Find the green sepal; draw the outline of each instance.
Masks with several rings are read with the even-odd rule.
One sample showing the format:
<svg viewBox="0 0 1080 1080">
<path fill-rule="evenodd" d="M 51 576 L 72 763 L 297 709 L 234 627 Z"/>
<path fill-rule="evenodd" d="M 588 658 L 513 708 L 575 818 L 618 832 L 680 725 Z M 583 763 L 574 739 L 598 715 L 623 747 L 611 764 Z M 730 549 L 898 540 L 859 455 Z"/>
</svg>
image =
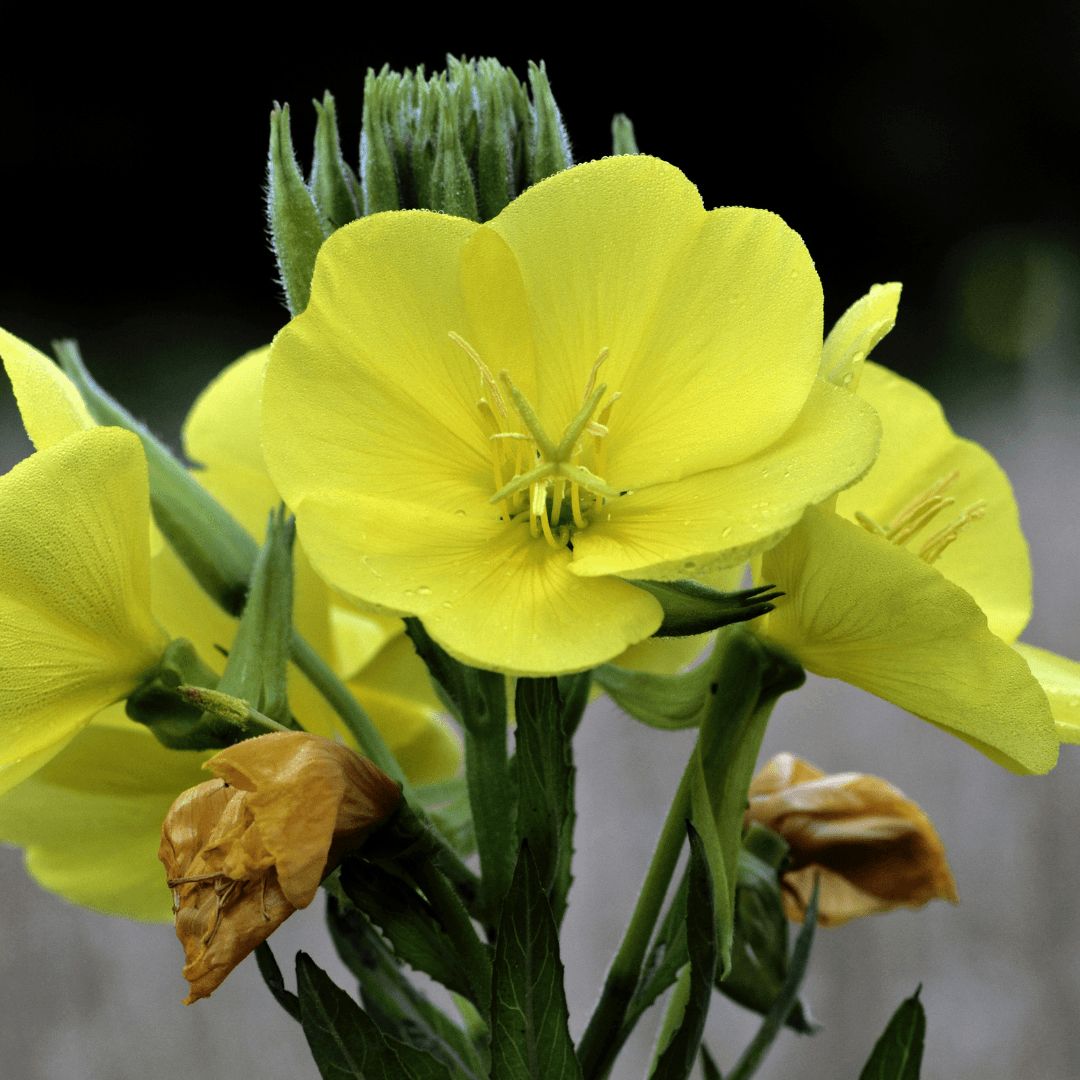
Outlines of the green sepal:
<svg viewBox="0 0 1080 1080">
<path fill-rule="evenodd" d="M 816 881 L 807 908 L 805 920 L 795 940 L 789 970 L 773 1004 L 754 1038 L 747 1047 L 733 1071 L 728 1075 L 727 1080 L 748 1080 L 754 1073 L 789 1016 L 808 968 L 817 925 L 820 882 Z"/>
<path fill-rule="evenodd" d="M 299 998 L 285 987 L 282 973 L 275 957 L 268 943 L 264 941 L 255 947 L 254 953 L 258 967 L 263 979 L 274 998 L 289 1015 L 298 1022 L 302 1023 Z"/>
<path fill-rule="evenodd" d="M 487 1074 L 481 1050 L 421 992 L 415 988 L 403 972 L 393 953 L 361 912 L 332 896 L 327 901 L 327 921 L 331 936 L 340 958 L 358 979 L 363 1005 L 372 1019 L 384 1034 L 430 1055 L 448 1068 L 454 1080 L 477 1080 Z"/>
<path fill-rule="evenodd" d="M 477 183 L 478 207 L 481 221 L 492 220 L 515 197 L 514 138 L 516 123 L 508 97 L 510 89 L 505 71 L 495 59 L 484 59 L 477 66 L 476 83 L 479 108 L 479 133 L 477 151 Z"/>
<path fill-rule="evenodd" d="M 324 225 L 311 193 L 304 182 L 295 157 L 291 138 L 289 105 L 278 107 L 271 111 L 267 193 L 268 228 L 289 312 L 292 317 L 301 313 L 307 308 L 316 256 L 323 241 L 332 229 Z"/>
<path fill-rule="evenodd" d="M 463 117 L 458 115 L 452 91 L 444 88 L 439 105 L 435 141 L 435 154 L 429 188 L 428 209 L 479 222 L 476 194 L 463 143 L 461 128 L 465 126 Z"/>
<path fill-rule="evenodd" d="M 360 151 L 360 180 L 363 193 L 364 214 L 369 215 L 374 213 L 399 209 L 401 205 L 390 123 L 390 107 L 393 95 L 385 87 L 389 66 L 384 66 L 378 78 L 370 67 L 365 80 Z"/>
<path fill-rule="evenodd" d="M 516 777 L 518 785 L 517 835 L 519 843 L 526 841 L 549 899 L 556 925 L 560 925 L 565 914 L 572 877 L 570 872 L 573 848 L 575 770 L 573 765 L 572 744 L 565 727 L 563 702 L 558 678 L 519 678 L 516 691 Z"/>
<path fill-rule="evenodd" d="M 313 161 L 310 178 L 310 191 L 321 220 L 324 231 L 327 235 L 360 216 L 362 208 L 362 194 L 357 178 L 342 157 L 334 98 L 327 89 L 321 104 L 313 100 L 318 118 L 314 143 Z"/>
<path fill-rule="evenodd" d="M 774 606 L 770 601 L 782 596 L 783 592 L 772 592 L 773 586 L 767 585 L 728 593 L 713 589 L 691 579 L 669 582 L 634 580 L 630 583 L 650 593 L 660 602 L 664 612 L 663 622 L 653 636 L 662 637 L 678 637 L 693 636 L 709 632 L 723 626 L 755 619 L 773 610 Z"/>
<path fill-rule="evenodd" d="M 924 1008 L 919 999 L 921 984 L 912 996 L 902 1003 L 877 1041 L 867 1062 L 860 1074 L 859 1080 L 919 1080 L 924 1046 L 926 1021 Z"/>
<path fill-rule="evenodd" d="M 703 1080 L 722 1080 L 720 1070 L 704 1042 L 701 1043 L 700 1050 L 700 1057 Z"/>
<path fill-rule="evenodd" d="M 506 676 L 461 664 L 434 642 L 418 618 L 405 618 L 406 629 L 418 654 L 427 666 L 436 694 L 462 727 L 465 734 L 465 767 L 473 820 L 483 877 L 483 889 L 488 926 L 498 926 L 501 905 L 513 875 L 517 849 L 516 824 L 517 789 L 512 777 L 507 750 L 507 705 Z"/>
<path fill-rule="evenodd" d="M 207 594 L 227 613 L 237 617 L 243 610 L 259 546 L 244 529 L 177 460 L 172 452 L 100 387 L 88 373 L 73 339 L 52 342 L 61 367 L 77 387 L 92 417 L 101 425 L 122 427 L 137 434 L 142 442 L 148 465 L 151 507 L 155 521 L 166 539 Z"/>
<path fill-rule="evenodd" d="M 340 876 L 341 889 L 355 907 L 369 918 L 391 944 L 400 959 L 452 990 L 474 1000 L 476 996 L 453 941 L 440 924 L 437 914 L 427 900 L 402 878 L 366 860 L 350 857 L 343 860 Z"/>
<path fill-rule="evenodd" d="M 614 116 L 611 125 L 612 133 L 613 155 L 636 155 L 640 153 L 635 137 L 633 124 L 625 114 L 619 113 Z"/>
<path fill-rule="evenodd" d="M 529 183 L 532 184 L 571 167 L 573 163 L 568 136 L 549 84 L 544 61 L 537 65 L 529 60 L 528 76 L 532 91 L 532 105 L 534 124 L 529 151 Z"/>
<path fill-rule="evenodd" d="M 536 124 L 534 112 L 525 86 L 509 68 L 504 69 L 506 78 L 505 89 L 509 108 L 515 129 L 514 152 L 513 164 L 516 195 L 520 193 L 531 184 L 532 149 Z"/>
<path fill-rule="evenodd" d="M 284 504 L 269 514 L 265 541 L 256 558 L 247 601 L 217 690 L 243 700 L 270 719 L 289 727 L 296 727 L 288 706 L 286 684 L 292 627 L 294 518 L 286 516 Z"/>
<path fill-rule="evenodd" d="M 492 1003 L 491 1080 L 581 1080 L 581 1072 L 569 1032 L 569 1014 L 564 991 L 564 970 L 559 951 L 558 932 L 545 891 L 527 845 L 523 843 L 499 925 L 494 965 Z"/>
<path fill-rule="evenodd" d="M 704 842 L 689 820 L 687 824 L 690 852 L 687 875 L 686 932 L 690 967 L 686 1000 L 678 1026 L 664 1045 L 651 1076 L 651 1080 L 686 1080 L 696 1060 L 706 1021 L 718 959 L 715 902 L 716 891 Z"/>
<path fill-rule="evenodd" d="M 301 951 L 296 954 L 296 969 L 302 1024 L 313 1058 L 324 1080 L 449 1080 L 450 1074 L 444 1065 L 425 1054 L 419 1059 L 406 1047 L 387 1038 L 373 1021 L 308 955 Z"/>
</svg>

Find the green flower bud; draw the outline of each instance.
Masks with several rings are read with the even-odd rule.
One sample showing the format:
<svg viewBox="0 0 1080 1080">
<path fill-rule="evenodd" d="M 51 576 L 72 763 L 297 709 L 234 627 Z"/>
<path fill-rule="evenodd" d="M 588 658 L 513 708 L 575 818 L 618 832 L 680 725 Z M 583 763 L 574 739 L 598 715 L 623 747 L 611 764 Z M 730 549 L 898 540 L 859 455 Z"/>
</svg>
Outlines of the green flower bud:
<svg viewBox="0 0 1080 1080">
<path fill-rule="evenodd" d="M 329 91 L 325 91 L 322 104 L 313 100 L 318 117 L 310 182 L 311 193 L 321 218 L 324 230 L 327 234 L 361 215 L 363 198 L 357 177 L 343 159 L 341 152 L 334 99 Z"/>
<path fill-rule="evenodd" d="M 531 143 L 530 172 L 529 182 L 534 183 L 569 167 L 573 164 L 568 137 L 558 108 L 551 91 L 543 61 L 539 66 L 529 61 L 529 79 L 533 96 L 532 110 L 535 123 L 534 139 Z"/>
<path fill-rule="evenodd" d="M 370 68 L 365 81 L 364 100 L 360 149 L 360 176 L 363 193 L 364 215 L 401 208 L 392 145 L 392 134 L 389 129 L 387 106 L 394 95 L 386 87 L 388 68 L 384 67 L 378 78 Z"/>
<path fill-rule="evenodd" d="M 640 153 L 636 142 L 633 124 L 625 114 L 620 113 L 615 115 L 612 122 L 613 155 L 636 155 Z"/>
</svg>

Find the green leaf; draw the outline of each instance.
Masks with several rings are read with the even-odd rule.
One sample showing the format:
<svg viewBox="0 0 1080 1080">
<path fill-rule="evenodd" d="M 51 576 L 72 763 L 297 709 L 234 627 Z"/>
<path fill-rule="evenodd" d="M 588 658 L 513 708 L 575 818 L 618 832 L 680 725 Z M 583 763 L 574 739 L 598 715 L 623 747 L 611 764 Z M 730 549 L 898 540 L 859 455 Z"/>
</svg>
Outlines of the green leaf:
<svg viewBox="0 0 1080 1080">
<path fill-rule="evenodd" d="M 722 1080 L 721 1073 L 705 1043 L 703 1042 L 700 1048 L 700 1055 L 702 1068 L 703 1080 Z"/>
<path fill-rule="evenodd" d="M 438 830 L 448 841 L 460 857 L 466 858 L 476 851 L 476 839 L 469 799 L 467 782 L 461 777 L 445 781 L 418 786 L 416 790 L 417 797 Z"/>
<path fill-rule="evenodd" d="M 370 67 L 365 78 L 360 153 L 360 179 L 364 200 L 364 215 L 400 209 L 399 189 L 394 159 L 392 137 L 389 122 L 388 98 L 393 96 L 387 88 L 388 66 L 384 66 L 378 77 Z"/>
<path fill-rule="evenodd" d="M 804 922 L 796 939 L 788 972 L 783 985 L 756 1036 L 747 1047 L 735 1068 L 726 1080 L 749 1080 L 760 1064 L 790 1013 L 807 970 L 816 928 L 820 885 L 819 880 L 815 885 L 808 905 Z"/>
<path fill-rule="evenodd" d="M 528 77 L 532 89 L 534 128 L 531 146 L 529 184 L 535 183 L 551 175 L 571 167 L 573 163 L 568 136 L 549 84 L 544 61 L 538 66 L 530 60 L 528 70 Z"/>
<path fill-rule="evenodd" d="M 664 609 L 664 620 L 653 636 L 664 637 L 693 636 L 712 631 L 720 627 L 754 619 L 773 610 L 775 606 L 769 602 L 783 595 L 779 592 L 772 592 L 773 586 L 761 586 L 734 592 L 723 592 L 690 580 L 665 582 L 634 580 L 632 584 L 648 592 L 657 598 Z"/>
<path fill-rule="evenodd" d="M 301 951 L 295 956 L 302 1025 L 314 1060 L 324 1080 L 422 1080 L 419 1074 L 407 1068 L 369 1016 L 316 965 L 308 955 Z"/>
<path fill-rule="evenodd" d="M 567 904 L 567 894 L 571 883 L 570 866 L 573 851 L 574 801 L 574 770 L 571 744 L 563 725 L 563 708 L 558 679 L 522 678 L 518 680 L 516 694 L 516 773 L 518 784 L 517 836 L 519 841 L 527 841 L 542 882 L 548 894 L 556 924 L 561 925 Z"/>
<path fill-rule="evenodd" d="M 399 958 L 453 991 L 474 999 L 474 992 L 453 941 L 441 926 L 431 906 L 418 892 L 398 877 L 372 863 L 351 857 L 342 863 L 340 878 L 341 888 L 352 903 L 370 919 L 387 938 Z"/>
<path fill-rule="evenodd" d="M 912 996 L 904 1001 L 894 1014 L 885 1030 L 876 1043 L 871 1055 L 859 1076 L 859 1080 L 919 1080 L 925 1035 L 925 1011 L 919 999 L 921 984 Z"/>
<path fill-rule="evenodd" d="M 564 971 L 559 952 L 558 932 L 547 898 L 526 843 L 522 846 L 500 922 L 494 967 L 492 1011 L 492 1080 L 580 1080 L 581 1074 L 568 1028 L 568 1010 L 564 994 Z"/>
<path fill-rule="evenodd" d="M 264 981 L 274 997 L 284 1010 L 298 1022 L 301 1022 L 301 1013 L 299 997 L 286 989 L 280 968 L 268 944 L 264 941 L 257 946 L 254 951 L 257 964 Z"/>
<path fill-rule="evenodd" d="M 318 116 L 310 181 L 311 193 L 327 234 L 359 217 L 362 205 L 362 195 L 357 178 L 344 160 L 341 151 L 334 98 L 327 89 L 322 102 L 312 101 Z"/>
<path fill-rule="evenodd" d="M 715 811 L 699 756 L 696 749 L 690 763 L 691 817 L 699 833 L 703 856 L 707 859 L 716 894 L 714 911 L 718 944 L 721 956 L 721 969 L 725 972 L 730 969 L 730 955 L 734 918 L 734 889 L 729 887 L 729 877 L 736 868 L 728 866 L 727 847 L 717 828 Z"/>
<path fill-rule="evenodd" d="M 619 113 L 614 116 L 612 122 L 612 135 L 613 155 L 636 155 L 640 153 L 635 138 L 633 124 L 625 114 Z"/>
<path fill-rule="evenodd" d="M 430 637 L 420 621 L 411 617 L 405 619 L 406 629 L 419 655 L 425 662 L 438 696 L 465 730 L 465 766 L 473 820 L 483 876 L 483 889 L 489 924 L 498 925 L 500 908 L 513 874 L 517 850 L 516 811 L 517 790 L 510 773 L 510 765 L 507 753 L 507 701 L 505 676 L 464 665 L 451 657 Z"/>
<path fill-rule="evenodd" d="M 704 842 L 691 823 L 686 822 L 690 846 L 690 859 L 687 876 L 688 884 L 686 927 L 690 967 L 689 992 L 679 1027 L 661 1054 L 650 1080 L 686 1080 L 697 1057 L 709 1007 L 718 958 L 715 903 L 716 891 Z"/>
<path fill-rule="evenodd" d="M 290 314 L 294 316 L 304 311 L 308 303 L 316 256 L 328 232 L 324 228 L 314 201 L 298 168 L 291 140 L 289 109 L 287 104 L 282 107 L 275 106 L 271 114 L 267 196 L 267 211 L 270 236 Z"/>
<path fill-rule="evenodd" d="M 435 1007 L 425 995 L 413 986 L 401 969 L 397 960 L 363 914 L 354 908 L 344 908 L 337 899 L 329 897 L 327 907 L 327 919 L 333 941 L 342 959 L 358 978 L 364 1005 L 368 1013 L 385 1035 L 427 1053 L 448 1067 L 455 1080 L 478 1080 L 487 1073 L 484 1063 L 466 1033 Z"/>
</svg>

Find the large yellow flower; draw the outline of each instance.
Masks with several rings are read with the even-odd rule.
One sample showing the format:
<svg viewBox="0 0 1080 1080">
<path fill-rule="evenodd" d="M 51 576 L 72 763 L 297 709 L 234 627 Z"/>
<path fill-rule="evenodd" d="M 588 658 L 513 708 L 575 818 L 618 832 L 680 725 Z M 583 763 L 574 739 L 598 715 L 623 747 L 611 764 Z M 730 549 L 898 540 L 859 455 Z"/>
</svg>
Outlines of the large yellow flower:
<svg viewBox="0 0 1080 1080">
<path fill-rule="evenodd" d="M 1006 475 L 983 448 L 952 433 L 935 398 L 914 384 L 848 350 L 846 361 L 836 348 L 826 350 L 822 367 L 873 405 L 882 420 L 881 452 L 867 476 L 828 505 L 811 508 L 783 542 L 763 555 L 755 574 L 787 593 L 759 629 L 794 652 L 809 671 L 851 682 L 953 733 L 1011 771 L 1044 774 L 1056 763 L 1058 740 L 1046 696 L 1019 653 L 1009 646 L 1028 622 L 1031 606 L 1031 571 L 1015 500 Z M 864 319 L 868 303 L 884 303 L 880 292 L 862 300 Z"/>
<path fill-rule="evenodd" d="M 42 886 L 74 902 L 112 914 L 153 921 L 171 921 L 171 899 L 156 858 L 162 819 L 179 793 L 205 780 L 201 765 L 213 752 L 168 751 L 145 726 L 127 719 L 122 702 L 101 711 L 45 765 L 46 754 L 23 771 L 24 780 L 0 799 L 0 840 L 26 848 L 26 869 Z M 116 517 L 130 503 L 142 541 L 142 570 L 131 571 L 158 623 L 168 631 L 157 651 L 173 636 L 193 640 L 202 659 L 221 672 L 225 659 L 216 645 L 228 650 L 238 625 L 208 599 L 150 522 L 145 463 L 137 437 L 115 428 L 96 429 L 75 388 L 46 356 L 0 329 L 0 348 L 28 433 L 40 452 L 15 469 L 25 469 L 78 439 L 115 442 L 128 448 L 141 465 L 141 484 L 113 462 L 78 487 L 85 498 L 103 496 Z M 461 757 L 456 739 L 438 718 L 426 671 L 402 633 L 401 621 L 328 610 L 326 588 L 297 552 L 296 621 L 304 635 L 338 670 L 368 710 L 411 780 L 421 783 L 454 774 Z M 239 360 L 206 389 L 187 421 L 186 442 L 189 455 L 209 465 L 199 478 L 260 539 L 269 509 L 279 502 L 258 453 L 257 406 L 265 349 Z M 72 568 L 95 549 L 75 527 L 93 523 L 63 516 L 42 490 L 44 505 L 25 526 L 36 544 L 53 533 L 70 541 Z M 298 671 L 290 668 L 290 705 L 312 731 L 350 740 L 329 708 Z M 131 662 L 131 671 L 79 714 L 83 724 L 94 712 L 131 691 L 137 674 L 158 660 L 156 655 Z M 59 667 L 77 673 L 79 659 L 65 655 Z M 80 473 L 59 468 L 69 487 Z M 109 550 L 125 558 L 123 545 L 114 542 Z M 25 638 L 21 612 L 15 628 Z"/>
<path fill-rule="evenodd" d="M 521 676 L 577 671 L 609 660 L 658 629 L 659 602 L 624 579 L 672 579 L 738 562 L 778 541 L 808 506 L 860 477 L 876 453 L 878 422 L 866 403 L 817 377 L 822 315 L 820 283 L 801 239 L 773 214 L 737 207 L 705 212 L 697 191 L 676 168 L 654 158 L 625 156 L 578 166 L 534 186 L 487 225 L 421 211 L 373 215 L 337 231 L 319 252 L 309 307 L 274 339 L 263 395 L 263 443 L 272 479 L 297 517 L 299 534 L 318 574 L 357 603 L 396 614 L 417 614 L 438 643 L 464 662 Z"/>
</svg>

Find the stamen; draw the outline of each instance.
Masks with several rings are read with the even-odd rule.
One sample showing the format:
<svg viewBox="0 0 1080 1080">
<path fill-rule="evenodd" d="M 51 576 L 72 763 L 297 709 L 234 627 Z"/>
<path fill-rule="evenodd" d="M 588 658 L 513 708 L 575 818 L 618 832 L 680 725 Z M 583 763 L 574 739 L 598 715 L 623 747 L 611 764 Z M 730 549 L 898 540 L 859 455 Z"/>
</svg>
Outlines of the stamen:
<svg viewBox="0 0 1080 1080">
<path fill-rule="evenodd" d="M 587 523 L 584 519 L 581 511 L 580 502 L 579 488 L 577 483 L 571 483 L 571 499 L 573 519 L 579 529 L 584 529 Z"/>
<path fill-rule="evenodd" d="M 887 536 L 894 544 L 902 545 L 927 524 L 944 508 L 955 503 L 955 499 L 950 497 L 932 496 L 925 504 L 912 514 L 911 518 L 907 523 L 897 530 L 889 530 Z"/>
<path fill-rule="evenodd" d="M 877 523 L 867 515 L 860 511 L 856 511 L 855 514 L 857 521 L 864 529 L 872 534 L 883 538 L 887 538 L 887 530 Z"/>
<path fill-rule="evenodd" d="M 449 336 L 474 362 L 477 366 L 484 386 L 488 389 L 499 413 L 503 418 L 508 415 L 505 403 L 492 373 L 473 347 L 455 332 L 450 331 Z"/>
<path fill-rule="evenodd" d="M 582 405 L 585 405 L 592 393 L 595 385 L 596 377 L 600 367 L 608 357 L 610 350 L 606 347 L 602 347 L 590 373 L 582 398 Z"/>
<path fill-rule="evenodd" d="M 931 487 L 911 501 L 890 523 L 888 527 L 888 533 L 894 534 L 919 510 L 929 501 L 940 495 L 952 485 L 960 475 L 958 469 L 935 482 Z"/>
<path fill-rule="evenodd" d="M 927 540 L 918 553 L 929 565 L 936 561 L 942 554 L 958 537 L 960 533 L 968 528 L 975 521 L 985 516 L 987 501 L 981 500 L 966 509 L 960 517 Z"/>
<path fill-rule="evenodd" d="M 554 492 L 552 502 L 551 517 L 551 521 L 557 523 L 560 517 L 565 487 L 566 480 L 561 477 L 554 482 Z"/>
<path fill-rule="evenodd" d="M 606 460 L 607 446 L 603 437 L 598 435 L 594 431 L 594 452 L 596 469 L 599 475 L 606 475 Z M 615 392 L 601 411 L 596 421 L 597 425 L 604 428 L 605 437 L 608 430 L 607 426 L 613 404 L 622 397 L 621 392 Z"/>
<path fill-rule="evenodd" d="M 552 548 L 557 549 L 561 546 L 553 535 L 545 505 L 543 512 L 539 516 L 546 541 Z"/>
</svg>

